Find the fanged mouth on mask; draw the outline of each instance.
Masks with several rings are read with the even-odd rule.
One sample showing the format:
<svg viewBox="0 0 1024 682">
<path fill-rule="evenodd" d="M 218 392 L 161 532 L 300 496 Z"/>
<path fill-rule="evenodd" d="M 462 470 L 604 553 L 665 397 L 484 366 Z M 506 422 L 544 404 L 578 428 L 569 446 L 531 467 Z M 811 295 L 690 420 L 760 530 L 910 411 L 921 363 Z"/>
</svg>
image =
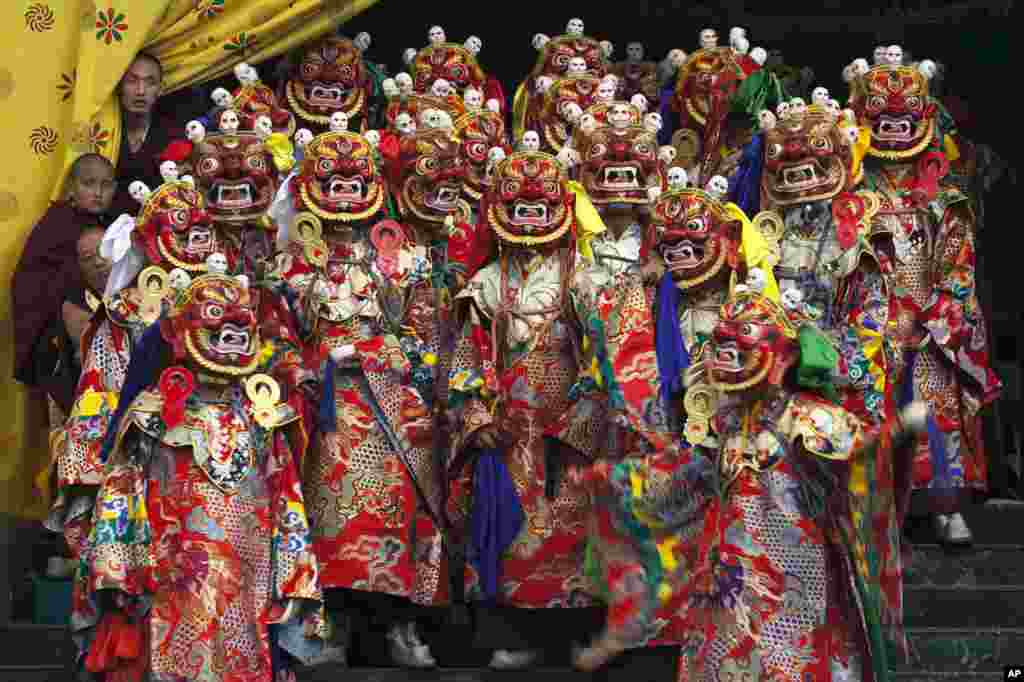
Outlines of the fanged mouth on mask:
<svg viewBox="0 0 1024 682">
<path fill-rule="evenodd" d="M 360 177 L 346 178 L 338 175 L 334 175 L 322 183 L 322 192 L 327 199 L 333 202 L 365 202 L 369 194 L 369 186 L 365 184 Z"/>
<path fill-rule="evenodd" d="M 669 272 L 686 272 L 698 267 L 704 262 L 706 253 L 705 243 L 686 239 L 681 241 L 662 245 L 660 251 Z"/>
</svg>

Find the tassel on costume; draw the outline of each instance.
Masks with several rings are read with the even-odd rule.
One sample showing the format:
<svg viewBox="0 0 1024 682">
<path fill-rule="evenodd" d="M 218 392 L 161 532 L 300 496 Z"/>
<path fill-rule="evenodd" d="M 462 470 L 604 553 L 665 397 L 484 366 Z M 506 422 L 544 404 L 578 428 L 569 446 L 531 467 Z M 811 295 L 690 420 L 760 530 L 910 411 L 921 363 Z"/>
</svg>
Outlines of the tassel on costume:
<svg viewBox="0 0 1024 682">
<path fill-rule="evenodd" d="M 670 403 L 673 395 L 682 391 L 682 375 L 692 362 L 685 346 L 679 326 L 679 306 L 681 294 L 676 286 L 670 273 L 666 272 L 663 276 L 659 286 L 658 301 L 658 316 L 656 324 L 656 349 L 662 398 L 666 406 Z"/>
</svg>

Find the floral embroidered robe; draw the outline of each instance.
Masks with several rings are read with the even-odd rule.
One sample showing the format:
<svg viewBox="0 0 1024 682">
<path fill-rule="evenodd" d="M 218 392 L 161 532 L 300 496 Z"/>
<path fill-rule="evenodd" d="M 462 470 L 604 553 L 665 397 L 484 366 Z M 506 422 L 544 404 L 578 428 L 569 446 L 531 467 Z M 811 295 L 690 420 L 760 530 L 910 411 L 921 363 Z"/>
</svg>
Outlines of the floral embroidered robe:
<svg viewBox="0 0 1024 682">
<path fill-rule="evenodd" d="M 578 375 L 581 334 L 574 314 L 567 269 L 575 267 L 564 252 L 518 252 L 509 257 L 507 279 L 503 284 L 500 262 L 493 262 L 477 272 L 456 298 L 467 303 L 464 325 L 452 360 L 450 406 L 457 427 L 449 473 L 452 479 L 447 510 L 454 526 L 469 525 L 474 466 L 460 458 L 471 436 L 481 428 L 493 425 L 509 436 L 504 459 L 526 519 L 520 531 L 501 558 L 497 605 L 524 608 L 573 608 L 591 605 L 582 572 L 589 502 L 579 469 L 587 460 L 562 448 L 559 453 L 562 470 L 553 499 L 546 497 L 547 471 L 544 434 L 569 407 L 569 392 Z M 472 562 L 466 562 L 466 595 L 471 599 L 482 599 L 480 577 Z M 579 430 L 597 432 L 597 423 L 575 424 Z"/>
<path fill-rule="evenodd" d="M 162 395 L 144 390 L 123 417 L 97 500 L 95 522 L 81 567 L 95 611 L 72 623 L 91 648 L 87 663 L 105 665 L 109 679 L 134 679 L 128 670 L 145 670 L 153 682 L 267 682 L 278 679 L 271 648 L 287 640 L 273 636 L 268 625 L 282 621 L 289 600 L 300 600 L 307 608 L 318 609 L 321 595 L 293 443 L 305 446 L 302 436 L 285 432 L 299 420 L 299 412 L 287 402 L 277 405 L 273 425 L 265 429 L 254 422 L 251 405 L 237 383 L 220 402 L 188 398 L 183 422 L 169 430 L 161 417 Z M 118 607 L 141 644 L 135 661 L 116 660 L 111 649 L 126 636 L 109 625 L 113 616 L 100 598 L 100 592 L 120 594 Z M 292 620 L 287 627 L 302 629 L 301 623 Z"/>
<path fill-rule="evenodd" d="M 609 471 L 610 513 L 601 519 L 615 534 L 632 538 L 638 562 L 607 563 L 608 590 L 622 584 L 633 591 L 633 600 L 619 600 L 629 621 L 612 612 L 609 620 L 626 624 L 617 632 L 634 645 L 648 636 L 655 641 L 682 643 L 679 682 L 714 682 L 734 676 L 800 682 L 807 680 L 862 680 L 886 668 L 878 614 L 880 599 L 876 542 L 868 512 L 872 505 L 864 480 L 877 451 L 891 445 L 892 425 L 882 426 L 876 442 L 867 443 L 856 416 L 810 393 L 782 393 L 759 404 L 728 402 L 720 407 L 712 422 L 712 440 L 695 448 L 684 441 L 679 450 L 660 457 L 624 460 Z"/>
<path fill-rule="evenodd" d="M 838 227 L 833 219 L 830 200 L 787 207 L 781 212 L 786 226 L 779 244 L 780 258 L 774 269 L 781 292 L 796 288 L 804 297 L 795 314 L 812 324 L 832 342 L 839 354 L 839 364 L 833 379 L 845 407 L 870 424 L 880 423 L 892 409 L 893 361 L 896 351 L 889 329 L 892 301 L 886 260 L 876 256 L 873 243 L 885 242 L 885 234 L 857 234 L 844 249 L 837 235 Z"/>
<path fill-rule="evenodd" d="M 130 351 L 145 330 L 145 323 L 138 313 L 142 303 L 140 291 L 133 286 L 116 294 L 96 312 L 82 339 L 82 371 L 76 391 L 75 402 L 63 428 L 63 433 L 54 442 L 52 467 L 55 483 L 55 495 L 45 527 L 54 532 L 63 533 L 72 555 L 77 556 L 90 531 L 93 505 L 96 490 L 103 481 L 103 462 L 99 460 L 103 439 L 117 403 L 130 360 Z"/>
<path fill-rule="evenodd" d="M 442 490 L 434 454 L 432 404 L 445 399 L 435 391 L 434 374 L 440 348 L 430 252 L 407 233 L 406 247 L 383 259 L 375 253 L 364 231 L 357 227 L 353 240 L 330 240 L 326 271 L 309 259 L 303 246 L 293 243 L 279 255 L 271 279 L 283 284 L 307 336 L 307 365 L 316 369 L 323 388 L 334 402 L 335 430 L 319 433 L 310 455 L 304 482 L 324 589 L 345 588 L 403 596 L 421 604 L 442 603 L 448 596 L 442 561 L 441 530 L 421 505 L 409 468 L 436 516 L 441 510 Z M 350 362 L 339 368 L 329 361 L 331 349 L 352 344 L 356 351 Z"/>
<path fill-rule="evenodd" d="M 578 402 L 606 406 L 611 393 L 624 390 L 619 385 L 628 380 L 639 399 L 626 400 L 625 441 L 620 457 L 609 457 L 596 462 L 584 475 L 594 508 L 590 519 L 587 570 L 590 587 L 608 603 L 607 631 L 630 647 L 679 645 L 684 635 L 675 605 L 658 602 L 658 577 L 674 565 L 673 547 L 693 541 L 696 528 L 670 528 L 655 534 L 638 521 L 620 522 L 619 509 L 630 509 L 630 504 L 621 487 L 647 485 L 660 490 L 688 464 L 677 444 L 683 423 L 681 396 L 673 396 L 672 405 L 665 405 L 660 394 L 661 384 L 655 341 L 657 289 L 634 280 L 614 296 L 638 300 L 628 306 L 629 315 L 611 316 L 604 335 L 608 356 L 616 358 L 613 380 L 602 385 L 603 401 L 594 392 Z M 685 349 L 692 359 L 698 358 L 717 323 L 721 306 L 728 293 L 716 280 L 692 292 L 680 292 L 678 324 Z M 631 406 L 642 406 L 642 413 Z"/>
<path fill-rule="evenodd" d="M 895 283 L 898 308 L 895 335 L 905 352 L 903 360 L 909 367 L 910 387 L 901 389 L 928 403 L 943 437 L 945 461 L 938 461 L 930 450 L 927 437 L 920 438 L 913 458 L 912 487 L 923 490 L 945 484 L 955 489 L 983 491 L 988 487 L 980 410 L 998 397 L 1002 384 L 989 365 L 986 323 L 976 295 L 975 282 L 974 220 L 965 195 L 940 182 L 938 194 L 926 207 L 920 206 L 912 192 L 916 184 L 914 165 L 867 163 L 864 185 L 882 195 L 882 207 L 875 219 L 881 229 L 893 233 Z"/>
</svg>

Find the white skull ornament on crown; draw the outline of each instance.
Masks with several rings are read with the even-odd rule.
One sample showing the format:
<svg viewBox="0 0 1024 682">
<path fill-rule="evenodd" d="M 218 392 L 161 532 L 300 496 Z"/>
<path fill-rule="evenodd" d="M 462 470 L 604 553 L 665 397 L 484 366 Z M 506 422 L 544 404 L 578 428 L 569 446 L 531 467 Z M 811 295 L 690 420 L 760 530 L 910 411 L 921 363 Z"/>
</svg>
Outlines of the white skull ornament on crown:
<svg viewBox="0 0 1024 682">
<path fill-rule="evenodd" d="M 670 167 L 667 172 L 667 179 L 670 190 L 678 190 L 683 189 L 687 186 L 688 180 L 686 171 L 680 167 Z"/>
<path fill-rule="evenodd" d="M 660 132 L 663 127 L 663 120 L 661 114 L 657 112 L 650 112 L 645 115 L 643 119 L 643 127 L 650 132 L 656 135 Z"/>
<path fill-rule="evenodd" d="M 777 124 L 777 120 L 775 114 L 768 110 L 761 110 L 758 115 L 758 122 L 761 130 L 764 131 L 770 130 L 775 128 Z"/>
<path fill-rule="evenodd" d="M 584 23 L 582 19 L 578 18 L 573 18 L 568 21 L 566 28 L 566 34 L 575 37 L 581 37 L 584 33 Z"/>
<path fill-rule="evenodd" d="M 244 86 L 254 85 L 258 80 L 258 75 L 254 68 L 245 62 L 241 62 L 234 67 L 234 74 L 241 85 Z"/>
<path fill-rule="evenodd" d="M 728 181 L 724 176 L 718 175 L 714 175 L 708 182 L 706 186 L 706 191 L 713 197 L 718 200 L 720 200 L 725 197 L 728 192 Z"/>
<path fill-rule="evenodd" d="M 670 50 L 667 56 L 668 61 L 673 68 L 677 69 L 681 68 L 686 61 L 688 57 L 687 53 L 681 49 L 676 48 L 671 50 Z"/>
<path fill-rule="evenodd" d="M 903 62 L 903 50 L 901 46 L 897 45 L 892 45 L 887 48 L 886 55 L 887 63 L 894 66 L 900 66 Z"/>
<path fill-rule="evenodd" d="M 482 40 L 476 36 L 471 36 L 465 40 L 464 48 L 474 56 L 478 56 L 482 49 Z"/>
<path fill-rule="evenodd" d="M 784 309 L 788 311 L 795 311 L 799 310 L 803 301 L 803 293 L 800 289 L 793 287 L 784 289 L 781 293 L 780 301 Z"/>
<path fill-rule="evenodd" d="M 208 273 L 213 274 L 225 275 L 228 270 L 228 264 L 225 254 L 218 252 L 216 252 L 209 255 L 205 261 Z"/>
<path fill-rule="evenodd" d="M 578 125 L 579 129 L 585 134 L 591 134 L 597 127 L 597 120 L 592 114 L 586 113 L 580 117 Z"/>
<path fill-rule="evenodd" d="M 519 146 L 522 151 L 531 151 L 535 152 L 540 150 L 540 139 L 538 134 L 536 131 L 528 130 L 522 136 Z"/>
<path fill-rule="evenodd" d="M 435 47 L 443 44 L 447 42 L 446 38 L 446 34 L 443 28 L 440 26 L 435 25 L 428 30 L 428 39 L 430 44 Z"/>
<path fill-rule="evenodd" d="M 929 81 L 933 79 L 937 72 L 937 66 L 935 62 L 926 58 L 918 64 L 918 71 Z"/>
<path fill-rule="evenodd" d="M 733 41 L 731 46 L 734 52 L 738 55 L 746 55 L 750 50 L 750 44 L 748 39 L 744 37 L 738 37 Z"/>
<path fill-rule="evenodd" d="M 505 150 L 500 147 L 493 147 L 488 152 L 488 162 L 491 164 L 497 164 L 504 160 L 507 156 Z"/>
<path fill-rule="evenodd" d="M 598 102 L 605 104 L 611 103 L 615 98 L 617 87 L 617 81 L 607 78 L 601 80 L 598 86 L 596 98 Z"/>
<path fill-rule="evenodd" d="M 180 174 L 177 163 L 171 160 L 168 160 L 161 163 L 159 167 L 160 174 L 164 182 L 174 182 L 178 180 Z"/>
<path fill-rule="evenodd" d="M 767 51 L 761 47 L 755 47 L 749 53 L 750 59 L 759 66 L 764 66 L 768 57 Z"/>
<path fill-rule="evenodd" d="M 583 113 L 582 109 L 576 102 L 568 101 L 561 108 L 561 115 L 565 120 L 574 125 L 578 122 Z"/>
<path fill-rule="evenodd" d="M 413 80 L 410 74 L 403 72 L 401 72 L 396 75 L 394 79 L 399 89 L 400 95 L 407 97 L 413 94 L 413 89 L 414 87 Z"/>
<path fill-rule="evenodd" d="M 750 290 L 756 293 L 762 293 L 767 285 L 767 277 L 764 271 L 761 268 L 756 267 L 749 269 L 745 282 L 749 290 Z"/>
<path fill-rule="evenodd" d="M 559 150 L 556 156 L 556 158 L 563 167 L 567 169 L 570 169 L 579 163 L 580 158 L 578 152 L 570 146 L 566 145 Z"/>
<path fill-rule="evenodd" d="M 129 184 L 129 193 L 133 200 L 141 204 L 145 203 L 151 193 L 150 189 L 146 184 L 141 181 L 136 180 Z"/>
<path fill-rule="evenodd" d="M 449 97 L 453 92 L 453 87 L 447 80 L 438 78 L 440 79 L 435 80 L 431 87 L 431 94 L 435 97 L 443 99 Z"/>
<path fill-rule="evenodd" d="M 409 113 L 403 112 L 397 115 L 395 119 L 395 127 L 401 135 L 410 135 L 416 132 L 417 127 L 414 119 Z"/>
<path fill-rule="evenodd" d="M 716 31 L 711 28 L 705 28 L 699 32 L 699 41 L 702 49 L 715 49 L 718 45 L 718 36 Z"/>
<path fill-rule="evenodd" d="M 367 32 L 359 32 L 353 40 L 353 46 L 362 53 L 365 53 L 371 45 L 372 41 L 371 35 Z"/>
<path fill-rule="evenodd" d="M 257 117 L 254 123 L 254 131 L 260 138 L 264 139 L 273 134 L 273 125 L 269 116 L 261 115 Z"/>
<path fill-rule="evenodd" d="M 811 99 L 813 104 L 823 107 L 827 106 L 829 98 L 829 93 L 826 88 L 819 86 L 812 91 Z"/>
<path fill-rule="evenodd" d="M 226 108 L 232 106 L 233 98 L 230 92 L 226 89 L 222 87 L 215 88 L 210 96 L 216 106 Z"/>
<path fill-rule="evenodd" d="M 550 41 L 550 37 L 544 34 L 538 33 L 533 36 L 531 43 L 535 50 L 542 51 L 546 45 Z"/>
<path fill-rule="evenodd" d="M 480 110 L 483 106 L 483 93 L 479 90 L 475 88 L 467 88 L 463 94 L 463 101 L 466 108 L 472 111 Z"/>
<path fill-rule="evenodd" d="M 408 48 L 403 51 L 402 57 L 403 63 L 408 66 L 412 65 L 415 60 L 418 53 L 416 49 L 412 48 Z"/>
<path fill-rule="evenodd" d="M 173 290 L 180 294 L 186 290 L 191 283 L 191 277 L 187 271 L 181 268 L 175 268 L 168 273 L 168 282 Z"/>
<path fill-rule="evenodd" d="M 335 111 L 330 117 L 330 128 L 331 132 L 347 132 L 349 127 L 349 117 L 344 111 Z"/>
<path fill-rule="evenodd" d="M 442 127 L 444 122 L 443 112 L 437 109 L 430 108 L 423 111 L 420 115 L 420 122 L 425 128 L 434 129 L 438 129 Z"/>
<path fill-rule="evenodd" d="M 313 140 L 314 137 L 313 132 L 306 128 L 302 128 L 297 130 L 294 136 L 295 143 L 301 148 L 303 148 Z"/>
<path fill-rule="evenodd" d="M 206 128 L 199 120 L 191 120 L 186 125 L 186 134 L 188 139 L 195 144 L 202 142 L 205 138 L 206 134 Z"/>
</svg>

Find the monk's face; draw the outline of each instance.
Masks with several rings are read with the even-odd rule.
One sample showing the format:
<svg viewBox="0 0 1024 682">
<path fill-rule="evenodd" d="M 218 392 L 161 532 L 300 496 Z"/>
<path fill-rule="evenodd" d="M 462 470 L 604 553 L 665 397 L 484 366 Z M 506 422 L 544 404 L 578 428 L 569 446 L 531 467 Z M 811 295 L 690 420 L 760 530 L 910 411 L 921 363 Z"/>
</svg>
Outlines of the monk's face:
<svg viewBox="0 0 1024 682">
<path fill-rule="evenodd" d="M 79 211 L 94 215 L 98 215 L 106 212 L 110 208 L 116 187 L 113 170 L 110 165 L 97 159 L 88 159 L 81 162 L 77 174 L 71 179 L 69 200 Z"/>
<path fill-rule="evenodd" d="M 140 115 L 148 115 L 152 112 L 161 90 L 161 75 L 159 66 L 150 59 L 144 58 L 137 58 L 131 64 L 120 82 L 119 91 L 122 109 L 127 112 Z"/>
<path fill-rule="evenodd" d="M 82 233 L 77 242 L 77 251 L 79 267 L 84 281 L 96 294 L 102 294 L 106 288 L 106 284 L 111 268 L 111 264 L 99 254 L 99 248 L 104 232 L 103 230 L 93 229 Z"/>
</svg>

